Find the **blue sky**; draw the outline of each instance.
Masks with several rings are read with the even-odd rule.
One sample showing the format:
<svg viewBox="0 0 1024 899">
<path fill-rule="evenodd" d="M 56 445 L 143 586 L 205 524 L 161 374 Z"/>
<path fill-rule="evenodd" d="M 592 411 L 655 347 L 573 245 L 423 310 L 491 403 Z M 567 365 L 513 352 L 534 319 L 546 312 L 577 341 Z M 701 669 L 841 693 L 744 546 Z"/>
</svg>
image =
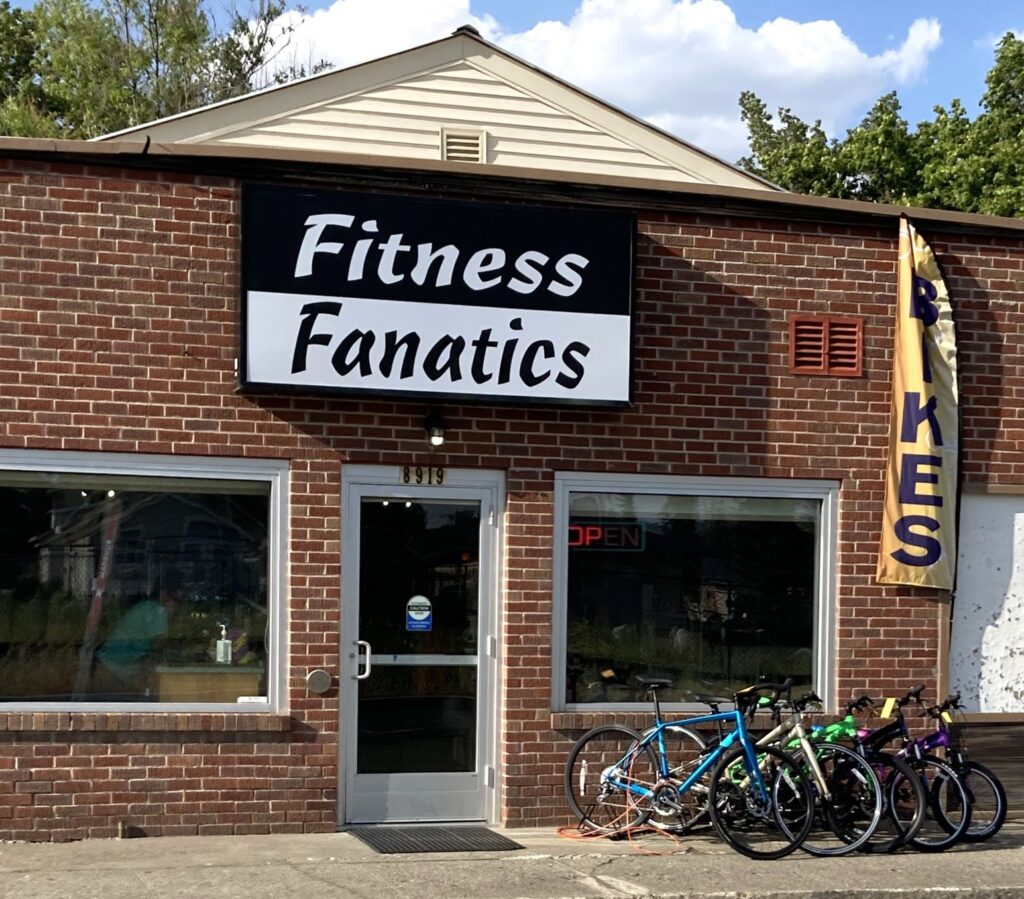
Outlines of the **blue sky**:
<svg viewBox="0 0 1024 899">
<path fill-rule="evenodd" d="M 834 20 L 861 49 L 873 55 L 896 45 L 916 18 L 933 17 L 940 22 L 942 42 L 932 55 L 925 76 L 913 84 L 897 87 L 910 123 L 930 118 L 935 104 L 948 105 L 951 99 L 958 96 L 972 113 L 984 90 L 984 79 L 993 62 L 992 39 L 1011 31 L 1024 32 L 1024 4 L 1018 0 L 937 0 L 931 3 L 900 3 L 889 0 L 863 0 L 827 3 L 822 0 L 729 0 L 728 4 L 741 25 L 755 29 L 767 20 L 785 16 L 802 23 L 822 19 Z M 540 21 L 550 19 L 569 21 L 580 0 L 494 0 L 488 3 L 473 2 L 473 12 L 487 11 L 510 31 L 526 31 Z M 329 5 L 322 1 L 314 6 Z"/>
<path fill-rule="evenodd" d="M 293 62 L 307 63 L 321 57 L 343 67 L 445 36 L 461 24 L 473 23 L 486 38 L 521 57 L 674 134 L 732 161 L 746 152 L 745 131 L 739 119 L 737 101 L 740 90 L 752 89 L 773 109 L 785 105 L 806 120 L 820 119 L 830 135 L 841 136 L 861 119 L 880 95 L 896 89 L 910 124 L 933 117 L 932 107 L 959 97 L 973 115 L 984 88 L 984 77 L 994 60 L 994 41 L 1008 30 L 1024 32 L 1024 3 L 1007 0 L 936 1 L 929 4 L 883 2 L 879 0 L 837 3 L 803 0 L 317 0 L 285 15 L 294 28 L 289 50 Z"/>
<path fill-rule="evenodd" d="M 821 119 L 828 133 L 840 137 L 860 120 L 879 96 L 895 88 L 911 125 L 933 116 L 932 107 L 959 97 L 973 116 L 984 89 L 984 77 L 994 60 L 994 42 L 1008 30 L 1024 34 L 1024 2 L 1014 0 L 934 0 L 930 4 L 869 0 L 836 3 L 807 0 L 302 0 L 287 0 L 290 9 L 283 18 L 294 30 L 282 62 L 309 65 L 322 57 L 339 66 L 351 65 L 443 37 L 461 24 L 473 23 L 488 40 L 627 111 L 732 162 L 747 150 L 736 101 L 741 90 L 752 89 L 773 109 L 786 105 L 805 120 Z M 214 10 L 227 6 L 227 0 L 208 0 Z"/>
<path fill-rule="evenodd" d="M 937 104 L 947 106 L 953 97 L 959 97 L 973 115 L 985 87 L 984 79 L 994 60 L 992 41 L 1009 31 L 1024 32 L 1024 4 L 1016 0 L 966 0 L 962 2 L 902 3 L 861 0 L 857 2 L 827 3 L 804 0 L 734 0 L 731 5 L 740 23 L 752 27 L 769 17 L 784 16 L 805 22 L 822 17 L 832 19 L 867 53 L 877 53 L 894 46 L 916 18 L 929 17 L 937 19 L 941 27 L 941 44 L 931 55 L 926 72 L 920 80 L 910 85 L 895 85 L 910 123 L 933 117 L 932 109 Z"/>
</svg>

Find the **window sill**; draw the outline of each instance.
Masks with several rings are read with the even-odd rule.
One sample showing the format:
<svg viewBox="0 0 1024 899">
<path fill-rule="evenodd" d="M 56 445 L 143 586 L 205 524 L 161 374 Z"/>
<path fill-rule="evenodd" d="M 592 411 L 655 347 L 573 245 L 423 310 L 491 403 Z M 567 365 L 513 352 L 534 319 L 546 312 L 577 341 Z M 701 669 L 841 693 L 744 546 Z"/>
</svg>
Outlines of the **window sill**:
<svg viewBox="0 0 1024 899">
<path fill-rule="evenodd" d="M 551 712 L 551 730 L 558 731 L 580 730 L 584 731 L 601 724 L 617 724 L 636 729 L 643 730 L 650 726 L 652 719 L 651 712 L 617 712 L 612 710 L 605 709 L 598 711 L 591 712 L 573 711 Z"/>
<path fill-rule="evenodd" d="M 590 712 L 575 711 L 567 712 L 552 712 L 550 718 L 551 729 L 558 732 L 571 731 L 585 731 L 596 726 L 606 724 L 616 724 L 625 726 L 642 732 L 652 726 L 653 720 L 652 712 L 627 711 L 619 712 L 607 709 Z M 681 721 L 685 724 L 688 719 L 710 714 L 709 710 L 663 710 L 662 715 L 664 721 Z M 832 722 L 836 716 L 823 713 L 811 712 L 804 715 L 803 723 L 806 728 L 814 724 L 827 724 Z M 755 716 L 753 723 L 748 725 L 753 731 L 768 731 L 772 726 L 770 714 L 760 713 Z M 694 726 L 696 731 L 715 730 L 716 725 L 711 722 Z M 730 725 L 726 722 L 726 730 L 731 729 Z"/>
<path fill-rule="evenodd" d="M 253 713 L 97 712 L 0 712 L 0 732 L 78 733 L 87 732 L 225 732 L 288 732 L 292 727 L 291 715 L 262 712 Z"/>
</svg>

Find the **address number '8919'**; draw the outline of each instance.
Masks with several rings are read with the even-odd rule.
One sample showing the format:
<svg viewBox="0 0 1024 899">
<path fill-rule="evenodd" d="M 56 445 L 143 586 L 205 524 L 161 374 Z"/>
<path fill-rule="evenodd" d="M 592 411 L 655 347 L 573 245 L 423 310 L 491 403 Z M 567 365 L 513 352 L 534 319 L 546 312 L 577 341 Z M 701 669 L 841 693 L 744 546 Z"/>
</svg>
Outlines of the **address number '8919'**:
<svg viewBox="0 0 1024 899">
<path fill-rule="evenodd" d="M 443 484 L 445 480 L 445 471 L 444 467 L 424 466 L 408 466 L 400 466 L 400 483 L 405 484 L 430 485 L 435 486 Z"/>
</svg>

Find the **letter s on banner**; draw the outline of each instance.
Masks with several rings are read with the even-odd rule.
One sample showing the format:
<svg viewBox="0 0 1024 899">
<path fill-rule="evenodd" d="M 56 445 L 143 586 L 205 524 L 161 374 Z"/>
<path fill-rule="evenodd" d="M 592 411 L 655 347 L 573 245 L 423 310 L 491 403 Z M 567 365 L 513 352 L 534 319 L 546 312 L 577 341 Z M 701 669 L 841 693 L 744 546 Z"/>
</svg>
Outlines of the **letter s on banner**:
<svg viewBox="0 0 1024 899">
<path fill-rule="evenodd" d="M 896 322 L 889 451 L 884 512 L 876 579 L 881 583 L 953 589 L 957 551 L 956 494 L 959 473 L 957 355 L 952 309 L 949 294 L 932 250 L 905 216 L 900 223 Z"/>
</svg>

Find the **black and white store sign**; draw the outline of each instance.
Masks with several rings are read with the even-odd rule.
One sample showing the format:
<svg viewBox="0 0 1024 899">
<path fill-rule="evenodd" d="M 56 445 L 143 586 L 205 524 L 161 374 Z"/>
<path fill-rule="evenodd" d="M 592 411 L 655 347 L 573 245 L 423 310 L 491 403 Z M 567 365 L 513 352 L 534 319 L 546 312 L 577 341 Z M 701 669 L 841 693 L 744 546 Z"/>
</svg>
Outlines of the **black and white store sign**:
<svg viewBox="0 0 1024 899">
<path fill-rule="evenodd" d="M 632 325 L 631 311 L 634 222 L 628 214 L 246 185 L 243 194 L 243 338 L 242 387 L 620 405 L 630 401 Z"/>
</svg>

